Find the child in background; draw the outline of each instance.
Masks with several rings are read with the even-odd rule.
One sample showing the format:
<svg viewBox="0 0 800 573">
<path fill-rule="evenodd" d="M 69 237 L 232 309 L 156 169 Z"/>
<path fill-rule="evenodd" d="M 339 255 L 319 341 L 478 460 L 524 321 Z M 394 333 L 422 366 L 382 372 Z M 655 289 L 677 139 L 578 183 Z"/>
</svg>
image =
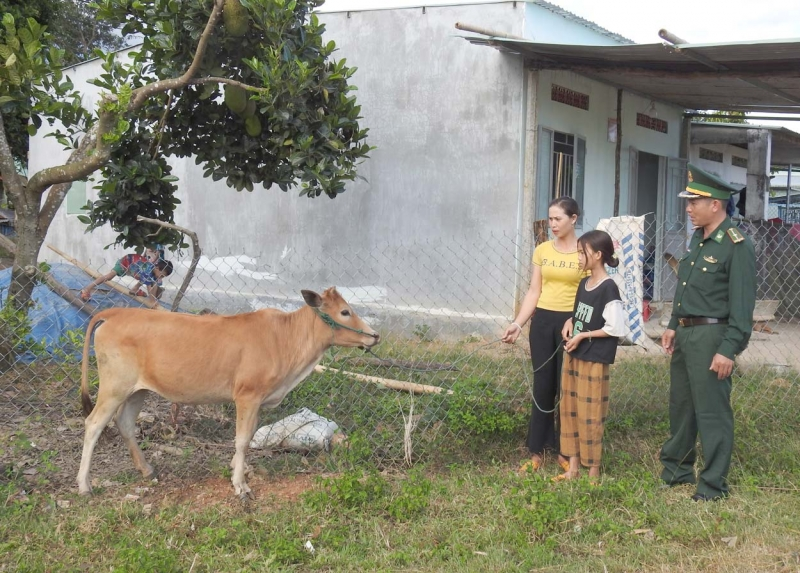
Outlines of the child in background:
<svg viewBox="0 0 800 573">
<path fill-rule="evenodd" d="M 569 470 L 555 477 L 555 481 L 579 478 L 581 466 L 588 467 L 590 480 L 599 478 L 604 426 L 608 410 L 609 388 L 609 365 L 614 362 L 619 337 L 625 335 L 625 323 L 622 301 L 617 285 L 606 272 L 605 265 L 613 268 L 618 266 L 611 237 L 603 231 L 593 230 L 578 238 L 578 254 L 581 268 L 592 273 L 580 282 L 576 296 L 573 315 L 565 324 L 562 331 L 566 353 L 562 373 L 560 411 L 561 428 L 560 441 L 562 454 L 569 457 Z"/>
<path fill-rule="evenodd" d="M 126 255 L 115 263 L 114 270 L 96 279 L 80 291 L 80 298 L 84 301 L 88 301 L 94 289 L 98 286 L 116 277 L 125 275 L 134 277 L 139 282 L 129 291 L 131 295 L 146 294 L 138 290 L 140 286 L 146 286 L 147 294 L 153 302 L 157 301 L 162 291 L 160 286 L 162 278 L 171 274 L 173 269 L 172 263 L 163 259 L 161 251 L 153 249 L 146 249 L 144 255 L 132 254 Z"/>
</svg>

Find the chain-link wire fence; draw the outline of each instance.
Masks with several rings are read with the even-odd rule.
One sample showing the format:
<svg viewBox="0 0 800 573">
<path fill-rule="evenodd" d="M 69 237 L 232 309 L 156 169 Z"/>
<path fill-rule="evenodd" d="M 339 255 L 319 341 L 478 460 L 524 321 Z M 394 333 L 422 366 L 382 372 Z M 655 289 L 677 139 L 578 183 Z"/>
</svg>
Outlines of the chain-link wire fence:
<svg viewBox="0 0 800 573">
<path fill-rule="evenodd" d="M 233 314 L 273 307 L 290 313 L 304 304 L 300 289 L 321 290 L 335 285 L 357 314 L 382 335 L 373 355 L 356 349 L 331 348 L 322 358 L 322 366 L 273 409 L 262 408 L 258 427 L 276 424 L 305 408 L 339 426 L 332 436 L 332 425 L 322 423 L 322 438 L 283 439 L 299 428 L 321 427 L 306 420 L 271 442 L 278 449 L 337 450 L 350 458 L 364 458 L 385 467 L 445 458 L 465 444 L 480 441 L 522 445 L 531 406 L 532 368 L 526 335 L 511 346 L 499 342 L 529 284 L 531 253 L 513 237 L 492 235 L 376 245 L 364 249 L 233 253 L 217 253 L 207 248 L 180 303 L 180 312 Z M 22 314 L 3 304 L 2 369 L 0 383 L 0 463 L 7 470 L 35 472 L 43 451 L 65 484 L 74 484 L 83 441 L 83 420 L 80 410 L 80 352 L 88 316 L 41 284 L 36 287 L 33 306 Z M 733 401 L 736 412 L 748 411 L 748 427 L 737 426 L 737 449 L 758 449 L 765 434 L 789 436 L 800 419 L 800 225 L 741 222 L 740 227 L 752 237 L 757 252 L 758 290 L 754 332 L 748 349 L 737 359 Z M 636 232 L 640 252 L 634 254 L 632 284 L 644 336 L 638 343 L 621 345 L 613 368 L 607 441 L 623 443 L 626 429 L 644 425 L 658 426 L 667 438 L 668 359 L 658 345 L 670 312 L 675 283 L 675 264 L 685 250 L 689 234 L 681 223 L 646 224 Z M 139 436 L 147 455 L 176 475 L 193 476 L 225 471 L 233 453 L 235 414 L 232 404 L 172 408 L 163 399 L 151 396 L 139 417 Z M 95 453 L 94 476 L 134 470 L 122 441 L 116 437 Z M 191 264 L 191 253 L 168 254 L 176 271 L 165 280 L 161 306 L 169 308 Z M 53 262 L 47 272 L 75 296 L 92 279 L 71 264 Z M 92 295 L 90 303 L 99 308 L 137 304 L 103 284 Z M 191 340 L 162 340 L 164 349 L 191 347 Z M 84 262 L 104 273 L 112 268 L 107 262 Z M 124 276 L 116 280 L 127 290 L 136 280 Z M 1 274 L 4 302 L 10 273 Z M 92 360 L 88 375 L 96 383 L 96 368 Z M 39 456 L 26 455 L 33 442 Z"/>
</svg>

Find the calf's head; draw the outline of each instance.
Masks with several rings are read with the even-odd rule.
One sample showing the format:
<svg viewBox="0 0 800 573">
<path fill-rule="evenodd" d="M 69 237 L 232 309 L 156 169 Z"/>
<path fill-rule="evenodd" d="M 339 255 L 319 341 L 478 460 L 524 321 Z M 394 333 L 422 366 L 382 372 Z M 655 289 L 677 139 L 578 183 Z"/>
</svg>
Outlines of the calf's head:
<svg viewBox="0 0 800 573">
<path fill-rule="evenodd" d="M 332 330 L 333 344 L 338 346 L 351 347 L 371 347 L 377 345 L 381 337 L 362 320 L 342 297 L 335 288 L 332 287 L 324 291 L 321 295 L 309 290 L 302 290 L 301 292 L 305 301 Z"/>
</svg>

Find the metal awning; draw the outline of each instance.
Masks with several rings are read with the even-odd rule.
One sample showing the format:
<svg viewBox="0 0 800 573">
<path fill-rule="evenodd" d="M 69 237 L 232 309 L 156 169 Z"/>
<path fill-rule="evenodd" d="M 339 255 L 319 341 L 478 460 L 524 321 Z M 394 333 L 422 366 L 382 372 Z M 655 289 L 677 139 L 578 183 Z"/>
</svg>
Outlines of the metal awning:
<svg viewBox="0 0 800 573">
<path fill-rule="evenodd" d="M 800 113 L 800 39 L 712 44 L 644 44 L 605 46 L 546 44 L 523 40 L 494 37 L 466 37 L 472 44 L 488 46 L 523 56 L 532 69 L 569 70 L 625 90 L 692 110 L 714 110 L 783 113 Z"/>
</svg>

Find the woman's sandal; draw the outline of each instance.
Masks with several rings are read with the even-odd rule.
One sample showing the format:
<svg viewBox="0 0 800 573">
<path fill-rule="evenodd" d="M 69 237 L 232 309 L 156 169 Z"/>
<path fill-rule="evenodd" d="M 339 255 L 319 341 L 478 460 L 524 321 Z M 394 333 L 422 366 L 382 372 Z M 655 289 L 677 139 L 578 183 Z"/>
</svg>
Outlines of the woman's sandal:
<svg viewBox="0 0 800 573">
<path fill-rule="evenodd" d="M 539 458 L 531 458 L 531 459 L 523 463 L 520 467 L 518 471 L 521 475 L 528 472 L 535 472 L 539 470 L 542 464 L 542 460 Z"/>
<path fill-rule="evenodd" d="M 563 459 L 558 459 L 558 464 L 561 469 L 565 472 L 569 472 L 570 468 L 570 465 L 568 461 Z"/>
<path fill-rule="evenodd" d="M 568 481 L 578 479 L 577 475 L 573 476 L 568 471 L 563 474 L 557 475 L 550 479 L 552 482 L 557 483 L 563 481 Z"/>
</svg>

